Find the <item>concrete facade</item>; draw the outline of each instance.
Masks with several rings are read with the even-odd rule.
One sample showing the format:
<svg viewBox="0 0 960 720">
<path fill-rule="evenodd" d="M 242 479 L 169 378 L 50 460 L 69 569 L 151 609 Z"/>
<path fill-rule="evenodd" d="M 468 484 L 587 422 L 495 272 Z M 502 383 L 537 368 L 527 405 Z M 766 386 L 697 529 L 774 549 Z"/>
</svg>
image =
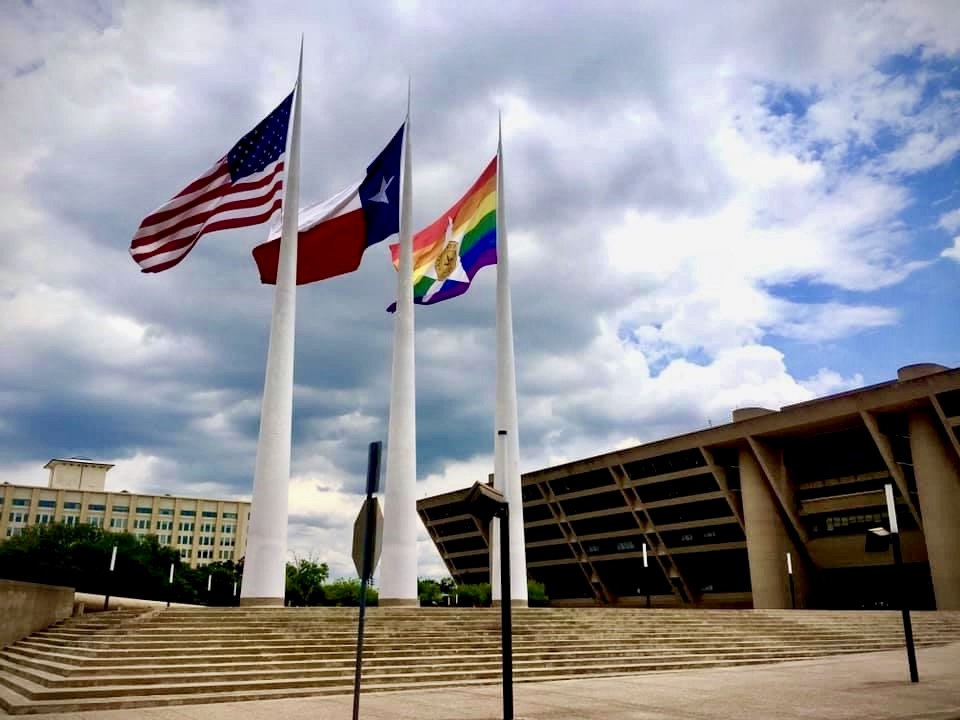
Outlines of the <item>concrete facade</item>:
<svg viewBox="0 0 960 720">
<path fill-rule="evenodd" d="M 1 648 L 72 615 L 74 596 L 73 588 L 0 579 L 0 648 Z"/>
<path fill-rule="evenodd" d="M 75 458 L 50 460 L 44 467 L 50 470 L 47 487 L 0 483 L 0 542 L 31 525 L 63 522 L 69 524 L 90 523 L 114 532 L 128 531 L 138 536 L 156 535 L 162 544 L 177 549 L 183 562 L 195 567 L 217 561 L 238 560 L 244 556 L 250 508 L 250 502 L 216 499 L 190 498 L 168 495 L 105 491 L 105 476 L 111 465 Z"/>
<path fill-rule="evenodd" d="M 544 583 L 553 604 L 643 604 L 648 593 L 653 606 L 790 608 L 792 600 L 785 556 L 790 553 L 797 607 L 846 608 L 889 607 L 895 600 L 891 553 L 865 553 L 864 538 L 868 528 L 889 525 L 882 487 L 889 482 L 894 488 L 905 563 L 905 584 L 915 607 L 960 610 L 960 370 L 925 363 L 901 368 L 896 380 L 775 410 L 747 407 L 734 412 L 732 423 L 524 474 L 522 482 L 528 576 Z M 486 530 L 464 511 L 466 489 L 420 500 L 419 514 L 454 579 L 464 584 L 489 580 L 489 541 Z M 642 562 L 644 544 L 649 558 L 647 568 Z"/>
</svg>

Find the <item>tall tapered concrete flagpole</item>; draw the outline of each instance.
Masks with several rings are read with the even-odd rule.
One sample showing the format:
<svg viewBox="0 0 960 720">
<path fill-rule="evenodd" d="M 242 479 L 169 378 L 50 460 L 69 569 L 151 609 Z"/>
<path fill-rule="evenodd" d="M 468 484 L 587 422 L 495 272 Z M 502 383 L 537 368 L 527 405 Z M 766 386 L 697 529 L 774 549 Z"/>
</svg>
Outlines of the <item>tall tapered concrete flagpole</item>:
<svg viewBox="0 0 960 720">
<path fill-rule="evenodd" d="M 417 554 L 416 539 L 417 519 L 415 490 L 416 476 L 415 360 L 414 347 L 413 258 L 411 225 L 412 200 L 410 88 L 408 84 L 408 108 L 404 127 L 403 166 L 401 185 L 401 211 L 399 231 L 399 260 L 391 391 L 387 445 L 384 518 L 383 526 L 379 602 L 381 606 L 417 605 Z"/>
<path fill-rule="evenodd" d="M 284 605 L 288 512 L 288 488 L 290 475 L 295 331 L 297 249 L 298 236 L 300 141 L 303 43 L 302 39 L 293 111 L 286 146 L 281 245 L 266 367 L 251 509 L 240 601 L 240 605 Z"/>
<path fill-rule="evenodd" d="M 519 455 L 518 414 L 511 296 L 509 274 L 509 257 L 505 213 L 504 176 L 501 124 L 498 117 L 496 245 L 497 251 L 496 337 L 497 349 L 495 435 L 495 449 L 497 432 L 506 430 L 506 446 L 500 454 L 501 459 L 495 468 L 494 486 L 502 492 L 509 503 L 510 577 L 512 604 L 516 606 L 527 606 L 527 579 Z M 498 566 L 499 548 L 499 533 L 494 533 L 491 538 L 491 571 L 492 599 L 498 601 L 501 597 Z"/>
</svg>

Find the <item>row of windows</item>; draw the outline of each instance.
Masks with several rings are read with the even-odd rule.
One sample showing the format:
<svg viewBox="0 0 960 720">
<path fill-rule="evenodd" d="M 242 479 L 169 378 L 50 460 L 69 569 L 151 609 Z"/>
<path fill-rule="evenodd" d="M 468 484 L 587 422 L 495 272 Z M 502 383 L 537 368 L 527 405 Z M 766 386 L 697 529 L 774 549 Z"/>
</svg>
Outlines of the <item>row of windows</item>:
<svg viewBox="0 0 960 720">
<path fill-rule="evenodd" d="M 10 523 L 24 524 L 28 522 L 29 516 L 26 512 L 18 511 L 9 512 L 8 519 Z M 48 524 L 54 522 L 54 515 L 43 513 L 35 516 L 35 524 Z M 127 529 L 127 518 L 111 518 L 110 527 L 114 529 Z M 150 530 L 150 521 L 146 519 L 135 519 L 133 527 L 137 530 Z M 63 522 L 68 525 L 74 525 L 78 523 L 79 517 L 75 515 L 68 515 L 63 517 Z M 172 530 L 172 521 L 158 521 L 157 530 Z M 180 530 L 192 532 L 194 528 L 194 523 L 180 523 Z M 200 530 L 204 532 L 215 532 L 215 524 L 203 524 Z M 89 523 L 98 527 L 103 527 L 103 518 L 90 518 Z M 201 537 L 200 544 L 205 545 L 213 545 L 213 537 Z M 234 526 L 223 526 L 221 529 L 224 534 L 234 534 Z M 236 541 L 232 538 L 227 538 L 220 545 L 234 545 Z M 184 535 L 183 537 L 189 538 L 192 536 Z M 191 542 L 188 540 L 180 542 Z"/>
<path fill-rule="evenodd" d="M 48 499 L 40 499 L 37 504 L 38 508 L 52 509 L 56 508 L 57 504 L 56 500 Z M 29 507 L 31 503 L 31 498 L 13 498 L 10 503 L 14 507 Z M 65 501 L 61 504 L 64 510 L 77 510 L 81 509 L 81 503 L 74 501 Z M 106 504 L 92 503 L 87 505 L 89 512 L 105 512 Z M 112 505 L 111 508 L 113 513 L 126 513 L 130 512 L 130 506 Z M 134 509 L 137 514 L 153 514 L 153 507 L 139 506 Z M 236 520 L 239 514 L 235 512 L 224 512 L 221 517 L 226 520 Z M 158 515 L 174 515 L 174 508 L 159 508 Z M 202 518 L 217 518 L 217 511 L 206 511 L 201 511 Z M 180 515 L 184 517 L 196 517 L 196 510 L 181 510 Z M 0 495 L 0 505 L 4 504 L 4 497 Z"/>
</svg>

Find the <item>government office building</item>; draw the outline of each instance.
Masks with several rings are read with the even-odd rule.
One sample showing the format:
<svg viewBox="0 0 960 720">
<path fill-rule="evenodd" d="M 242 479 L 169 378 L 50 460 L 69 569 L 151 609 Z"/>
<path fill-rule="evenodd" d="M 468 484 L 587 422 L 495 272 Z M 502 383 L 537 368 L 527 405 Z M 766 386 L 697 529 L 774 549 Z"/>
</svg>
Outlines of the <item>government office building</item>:
<svg viewBox="0 0 960 720">
<path fill-rule="evenodd" d="M 552 604 L 644 605 L 649 592 L 653 606 L 790 608 L 797 607 L 845 609 L 891 607 L 899 587 L 907 590 L 912 607 L 960 611 L 960 370 L 921 363 L 900 369 L 897 380 L 773 410 L 761 408 L 735 409 L 731 423 L 528 473 L 521 478 L 528 576 L 543 583 Z M 489 532 L 466 511 L 466 489 L 419 500 L 418 513 L 454 579 L 461 584 L 489 581 Z M 888 525 L 884 484 L 893 485 L 905 565 L 905 580 L 894 580 L 891 552 L 865 552 L 867 530 Z M 647 568 L 643 563 L 644 544 L 648 554 Z"/>
<path fill-rule="evenodd" d="M 115 532 L 127 531 L 139 537 L 151 534 L 158 536 L 160 543 L 178 550 L 182 561 L 195 568 L 216 561 L 237 561 L 244 555 L 250 508 L 250 502 L 140 494 L 105 491 L 106 475 L 113 465 L 94 462 L 84 458 L 53 458 L 43 468 L 50 470 L 47 487 L 0 483 L 0 541 L 15 535 L 31 525 L 61 522 L 70 525 L 87 523 Z"/>
</svg>

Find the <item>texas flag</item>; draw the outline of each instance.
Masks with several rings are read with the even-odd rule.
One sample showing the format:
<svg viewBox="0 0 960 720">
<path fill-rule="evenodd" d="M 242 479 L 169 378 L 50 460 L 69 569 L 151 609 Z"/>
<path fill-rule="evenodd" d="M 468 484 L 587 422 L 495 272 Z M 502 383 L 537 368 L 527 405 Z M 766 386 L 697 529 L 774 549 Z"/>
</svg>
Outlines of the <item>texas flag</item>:
<svg viewBox="0 0 960 720">
<path fill-rule="evenodd" d="M 304 208 L 299 213 L 297 285 L 307 284 L 357 270 L 365 250 L 399 231 L 399 192 L 404 126 L 400 127 L 389 143 L 367 168 L 365 177 L 327 200 Z M 268 242 L 253 248 L 253 254 L 263 284 L 275 284 L 279 260 L 281 221 L 278 217 L 271 227 Z"/>
</svg>

